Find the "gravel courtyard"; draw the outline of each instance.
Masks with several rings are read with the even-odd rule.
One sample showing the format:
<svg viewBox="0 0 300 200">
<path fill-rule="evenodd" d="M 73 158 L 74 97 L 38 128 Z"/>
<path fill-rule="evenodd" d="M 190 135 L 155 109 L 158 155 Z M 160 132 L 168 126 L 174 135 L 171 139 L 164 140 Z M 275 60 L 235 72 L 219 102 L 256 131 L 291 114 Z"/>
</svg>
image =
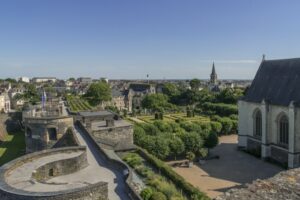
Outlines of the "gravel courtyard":
<svg viewBox="0 0 300 200">
<path fill-rule="evenodd" d="M 283 169 L 277 166 L 263 161 L 255 157 L 241 151 L 237 151 L 237 135 L 231 135 L 227 136 L 223 136 L 219 138 L 220 144 L 209 152 L 214 155 L 219 155 L 220 159 L 209 160 L 203 165 L 196 164 L 191 168 L 181 167 L 177 167 L 173 168 L 177 173 L 184 177 L 188 181 L 212 198 L 214 198 L 230 188 L 241 187 L 245 184 L 253 181 L 257 179 L 264 179 L 273 176 L 279 172 L 283 170 Z"/>
</svg>

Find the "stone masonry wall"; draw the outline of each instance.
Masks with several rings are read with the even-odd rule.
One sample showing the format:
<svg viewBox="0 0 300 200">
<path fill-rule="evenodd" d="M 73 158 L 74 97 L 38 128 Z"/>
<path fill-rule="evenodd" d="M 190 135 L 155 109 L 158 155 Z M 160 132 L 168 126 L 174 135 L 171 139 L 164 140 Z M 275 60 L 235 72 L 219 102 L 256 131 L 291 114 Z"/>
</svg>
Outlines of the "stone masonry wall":
<svg viewBox="0 0 300 200">
<path fill-rule="evenodd" d="M 110 147 L 115 150 L 121 150 L 132 149 L 133 145 L 133 130 L 132 126 L 126 126 L 124 127 L 115 127 L 109 128 L 102 130 L 92 131 L 93 136 L 96 141 L 101 144 L 107 145 L 107 147 Z"/>
<path fill-rule="evenodd" d="M 6 174 L 10 172 L 13 169 L 26 162 L 30 162 L 35 159 L 41 157 L 62 152 L 66 153 L 67 152 L 82 151 L 86 149 L 86 147 L 81 146 L 79 147 L 70 147 L 53 149 L 41 151 L 25 155 L 10 162 L 4 165 L 0 169 L 0 199 L 3 200 L 108 200 L 108 182 L 98 182 L 94 184 L 88 185 L 84 187 L 67 190 L 54 192 L 31 192 L 14 188 L 5 182 L 6 178 Z M 82 164 L 86 163 L 86 154 L 84 153 L 75 159 L 77 167 Z M 55 163 L 64 168 L 71 167 L 73 161 L 63 161 L 66 163 Z"/>
<path fill-rule="evenodd" d="M 73 126 L 73 118 L 71 117 L 62 117 L 58 118 L 25 118 L 24 122 L 26 135 L 26 152 L 29 153 L 46 149 L 50 149 L 65 133 L 67 129 L 68 128 Z M 58 140 L 54 141 L 49 140 L 48 132 L 47 128 L 55 128 L 56 130 L 57 135 L 57 139 Z M 31 133 L 31 137 L 29 133 L 29 131 L 30 129 Z"/>
<path fill-rule="evenodd" d="M 45 181 L 51 178 L 64 175 L 71 174 L 84 168 L 88 166 L 87 158 L 87 154 L 84 150 L 79 156 L 67 159 L 60 160 L 49 163 L 46 164 L 36 169 L 34 173 L 32 173 L 32 178 L 36 179 L 38 181 Z"/>
</svg>

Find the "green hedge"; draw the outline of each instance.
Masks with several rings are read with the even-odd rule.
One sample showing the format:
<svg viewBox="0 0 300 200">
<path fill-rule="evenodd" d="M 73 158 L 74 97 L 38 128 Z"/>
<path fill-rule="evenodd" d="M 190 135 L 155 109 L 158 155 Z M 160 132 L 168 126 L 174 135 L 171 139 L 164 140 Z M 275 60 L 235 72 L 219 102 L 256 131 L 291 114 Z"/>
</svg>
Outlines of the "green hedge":
<svg viewBox="0 0 300 200">
<path fill-rule="evenodd" d="M 182 177 L 175 172 L 172 168 L 159 159 L 149 153 L 145 150 L 141 148 L 138 148 L 138 152 L 151 164 L 158 169 L 159 169 L 162 174 L 169 179 L 189 197 L 189 199 L 196 200 L 209 200 L 210 198 L 204 193 L 200 191 L 189 183 Z"/>
<path fill-rule="evenodd" d="M 207 103 L 202 104 L 202 108 L 204 112 L 210 115 L 212 114 L 216 114 L 221 116 L 225 116 L 234 115 L 238 114 L 238 110 L 237 106 L 233 104 L 215 103 L 205 102 Z"/>
</svg>

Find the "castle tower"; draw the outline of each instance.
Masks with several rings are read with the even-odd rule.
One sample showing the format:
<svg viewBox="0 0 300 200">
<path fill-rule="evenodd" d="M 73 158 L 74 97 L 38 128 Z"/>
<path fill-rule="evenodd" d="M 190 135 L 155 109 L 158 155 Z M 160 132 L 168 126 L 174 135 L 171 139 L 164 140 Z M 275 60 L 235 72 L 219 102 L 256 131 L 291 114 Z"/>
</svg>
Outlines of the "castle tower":
<svg viewBox="0 0 300 200">
<path fill-rule="evenodd" d="M 215 66 L 213 62 L 212 71 L 212 72 L 210 76 L 210 83 L 214 85 L 217 85 L 218 80 L 217 79 L 217 73 L 216 75 Z"/>
</svg>

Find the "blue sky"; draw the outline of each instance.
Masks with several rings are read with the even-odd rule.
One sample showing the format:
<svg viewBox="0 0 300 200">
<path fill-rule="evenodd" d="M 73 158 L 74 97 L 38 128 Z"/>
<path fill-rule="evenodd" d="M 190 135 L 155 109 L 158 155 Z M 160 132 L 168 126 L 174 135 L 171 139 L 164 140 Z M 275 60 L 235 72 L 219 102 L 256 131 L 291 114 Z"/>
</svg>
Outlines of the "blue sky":
<svg viewBox="0 0 300 200">
<path fill-rule="evenodd" d="M 268 59 L 300 57 L 300 0 L 164 0 L 0 0 L 0 77 L 37 76 L 56 76 L 61 78 L 83 76 L 117 78 L 145 78 L 146 74 L 150 74 L 150 78 L 208 78 L 212 63 L 214 60 L 219 78 L 248 79 L 253 78 L 264 53 Z"/>
</svg>

